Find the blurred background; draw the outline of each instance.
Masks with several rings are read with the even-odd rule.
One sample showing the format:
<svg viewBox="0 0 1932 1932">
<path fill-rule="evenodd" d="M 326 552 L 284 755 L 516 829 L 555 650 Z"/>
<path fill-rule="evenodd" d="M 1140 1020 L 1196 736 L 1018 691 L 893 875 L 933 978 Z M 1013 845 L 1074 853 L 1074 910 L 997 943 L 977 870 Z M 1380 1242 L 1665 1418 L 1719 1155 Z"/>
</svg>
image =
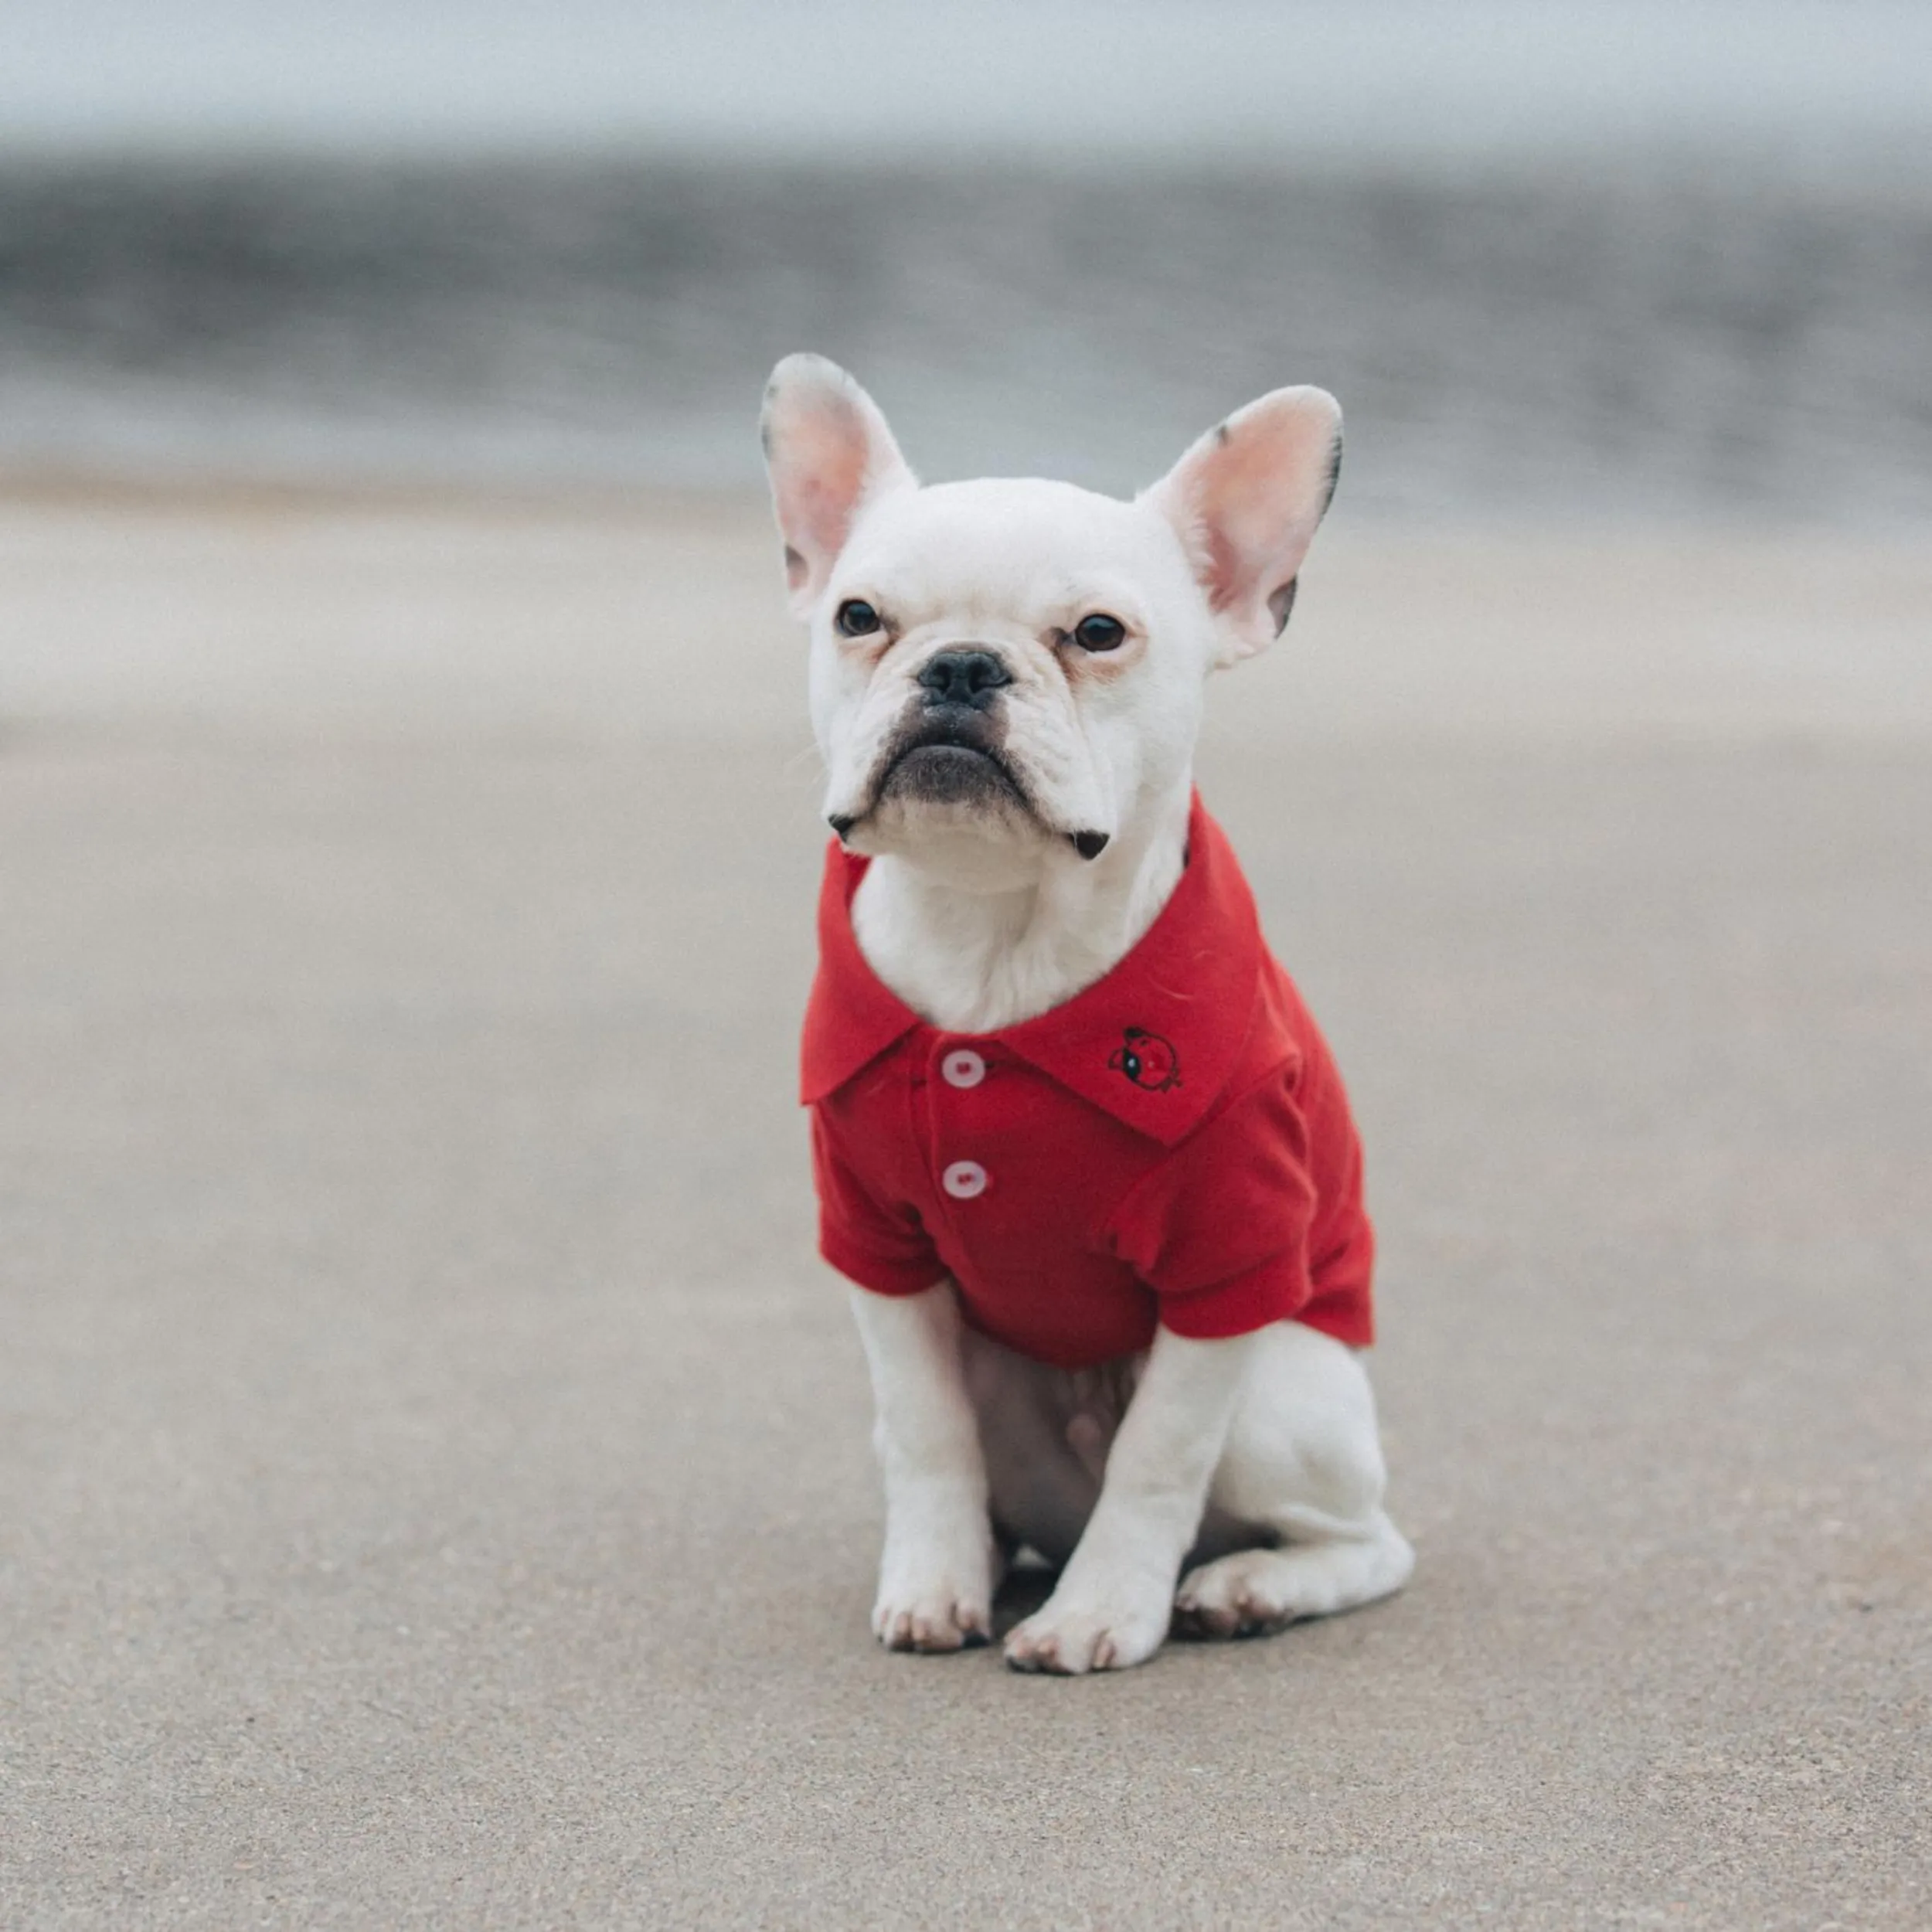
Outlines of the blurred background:
<svg viewBox="0 0 1932 1932">
<path fill-rule="evenodd" d="M 1414 519 L 1746 517 L 1910 528 L 1932 512 L 1932 10 L 1911 0 L 1374 0 L 1343 9 L 1291 0 L 977 0 L 668 5 L 442 0 L 279 8 L 242 0 L 13 0 L 0 27 L 0 468 L 21 474 L 750 487 L 758 478 L 749 423 L 770 363 L 801 345 L 848 362 L 881 396 L 925 474 L 1047 471 L 1116 491 L 1148 481 L 1205 422 L 1284 380 L 1325 383 L 1349 411 L 1349 512 Z"/>
<path fill-rule="evenodd" d="M 713 1925 L 1217 1926 L 1927 1926 L 1932 1658 L 1932 5 L 1925 0 L 2 0 L 0 41 L 0 1924 Z M 1345 471 L 1282 645 L 1212 687 L 1202 783 L 1349 1081 L 1378 1230 L 1376 1386 L 1417 1582 L 1395 1604 L 1233 1650 L 1187 1647 L 1095 1695 L 876 1655 L 866 1626 L 879 1533 L 863 1368 L 838 1287 L 819 1262 L 794 1060 L 825 829 L 754 427 L 770 365 L 809 347 L 852 368 L 927 478 L 1036 469 L 1131 492 L 1229 410 L 1284 382 L 1325 383 L 1349 413 Z"/>
</svg>

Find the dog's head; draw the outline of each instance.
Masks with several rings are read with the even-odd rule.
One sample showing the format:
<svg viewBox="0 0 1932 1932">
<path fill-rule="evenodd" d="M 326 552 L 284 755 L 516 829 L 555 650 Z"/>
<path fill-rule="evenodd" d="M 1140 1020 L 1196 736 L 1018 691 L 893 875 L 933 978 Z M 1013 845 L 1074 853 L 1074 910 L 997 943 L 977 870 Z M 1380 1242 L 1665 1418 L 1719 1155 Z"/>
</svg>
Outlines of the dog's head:
<svg viewBox="0 0 1932 1932">
<path fill-rule="evenodd" d="M 1093 859 L 1189 779 L 1206 673 L 1262 649 L 1285 624 L 1301 562 L 1332 493 L 1340 453 L 1340 410 L 1319 389 L 1283 388 L 1249 405 L 1202 437 L 1165 477 L 1129 503 L 1056 481 L 992 479 L 920 487 L 870 396 L 832 362 L 801 354 L 779 364 L 767 393 L 762 429 L 794 611 L 810 624 L 811 717 L 829 774 L 825 816 L 853 850 L 898 853 L 983 889 Z"/>
</svg>

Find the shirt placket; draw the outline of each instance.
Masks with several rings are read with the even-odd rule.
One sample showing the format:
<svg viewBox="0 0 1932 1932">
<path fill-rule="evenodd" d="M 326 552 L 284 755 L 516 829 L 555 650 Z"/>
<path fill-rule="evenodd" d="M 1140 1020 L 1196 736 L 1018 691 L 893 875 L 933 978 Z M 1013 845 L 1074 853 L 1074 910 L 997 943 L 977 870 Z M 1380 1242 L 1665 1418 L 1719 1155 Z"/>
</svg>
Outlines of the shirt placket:
<svg viewBox="0 0 1932 1932">
<path fill-rule="evenodd" d="M 998 1186 L 997 1151 L 991 1145 L 984 1094 L 995 1063 L 985 1042 L 937 1034 L 929 1046 L 921 1083 L 926 1115 L 925 1155 L 936 1198 L 958 1242 L 970 1252 L 976 1226 L 983 1219 L 985 1204 Z"/>
</svg>

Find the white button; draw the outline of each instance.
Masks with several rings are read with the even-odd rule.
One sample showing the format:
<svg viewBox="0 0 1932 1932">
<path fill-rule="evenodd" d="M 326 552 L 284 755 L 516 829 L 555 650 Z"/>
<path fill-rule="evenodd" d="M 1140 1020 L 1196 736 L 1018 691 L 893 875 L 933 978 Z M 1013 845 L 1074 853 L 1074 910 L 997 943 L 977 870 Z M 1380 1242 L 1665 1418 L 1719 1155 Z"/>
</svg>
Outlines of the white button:
<svg viewBox="0 0 1932 1932">
<path fill-rule="evenodd" d="M 947 1193 L 957 1199 L 971 1199 L 984 1192 L 988 1183 L 988 1172 L 980 1164 L 971 1161 L 959 1161 L 949 1165 L 942 1172 L 942 1184 Z"/>
<path fill-rule="evenodd" d="M 941 1063 L 941 1073 L 947 1083 L 956 1088 L 966 1089 L 975 1087 L 985 1079 L 987 1070 L 984 1059 L 975 1051 L 961 1048 L 947 1053 Z"/>
</svg>

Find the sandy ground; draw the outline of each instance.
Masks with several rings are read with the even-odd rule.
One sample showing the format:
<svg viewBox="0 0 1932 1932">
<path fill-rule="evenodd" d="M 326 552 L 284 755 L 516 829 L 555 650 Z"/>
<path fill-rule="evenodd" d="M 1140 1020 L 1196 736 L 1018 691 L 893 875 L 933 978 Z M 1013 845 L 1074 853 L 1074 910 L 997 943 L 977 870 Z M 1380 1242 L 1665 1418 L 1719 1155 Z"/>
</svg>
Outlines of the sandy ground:
<svg viewBox="0 0 1932 1932">
<path fill-rule="evenodd" d="M 1338 536 L 1312 566 L 1288 648 L 1219 690 L 1203 782 L 1246 856 L 1274 937 L 1328 1026 L 1363 1117 L 1385 1254 L 1376 1369 L 1417 1580 L 1396 1603 L 1257 1645 L 1174 1648 L 1140 1672 L 1079 1683 L 1011 1677 L 988 1652 L 931 1661 L 882 1656 L 865 1630 L 877 1522 L 860 1363 L 835 1285 L 815 1261 L 791 1061 L 819 840 L 793 640 L 756 506 L 121 501 L 40 494 L 0 508 L 0 1923 L 61 1926 L 1914 1927 L 1932 1923 L 1932 553 L 1825 539 Z"/>
</svg>

